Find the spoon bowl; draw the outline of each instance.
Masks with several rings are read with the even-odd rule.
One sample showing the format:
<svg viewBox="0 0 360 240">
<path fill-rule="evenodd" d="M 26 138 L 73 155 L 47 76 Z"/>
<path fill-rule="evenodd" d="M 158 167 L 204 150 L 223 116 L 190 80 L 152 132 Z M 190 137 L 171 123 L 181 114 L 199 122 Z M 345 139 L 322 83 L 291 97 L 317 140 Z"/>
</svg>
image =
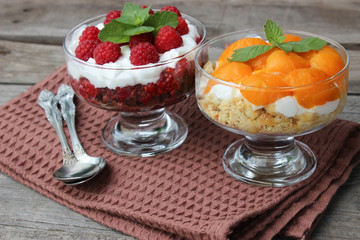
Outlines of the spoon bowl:
<svg viewBox="0 0 360 240">
<path fill-rule="evenodd" d="M 98 171 L 93 175 L 89 177 L 85 178 L 81 178 L 76 180 L 68 180 L 62 181 L 67 185 L 76 185 L 84 183 L 90 180 L 96 176 L 106 165 L 106 163 L 105 159 L 102 159 L 99 164 L 98 167 L 99 167 L 99 171 Z"/>
<path fill-rule="evenodd" d="M 99 166 L 96 164 L 89 163 L 78 161 L 73 164 L 65 165 L 66 164 L 63 165 L 53 173 L 53 177 L 58 180 L 63 181 L 74 181 L 82 179 L 85 179 L 95 175 L 101 170 Z"/>
</svg>

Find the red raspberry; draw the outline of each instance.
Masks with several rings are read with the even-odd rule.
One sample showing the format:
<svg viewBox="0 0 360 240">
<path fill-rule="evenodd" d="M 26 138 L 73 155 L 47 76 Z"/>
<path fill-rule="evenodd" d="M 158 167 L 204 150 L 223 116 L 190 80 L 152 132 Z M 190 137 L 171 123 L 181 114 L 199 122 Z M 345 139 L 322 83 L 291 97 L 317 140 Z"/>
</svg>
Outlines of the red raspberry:
<svg viewBox="0 0 360 240">
<path fill-rule="evenodd" d="M 80 41 L 79 44 L 76 49 L 75 52 L 76 57 L 82 60 L 87 61 L 88 59 L 93 57 L 93 53 L 95 48 L 96 48 L 100 41 L 98 40 L 82 40 L 84 41 Z"/>
<path fill-rule="evenodd" d="M 156 90 L 158 95 L 169 94 L 172 96 L 175 95 L 176 91 L 180 89 L 180 84 L 179 82 L 175 80 L 174 73 L 174 69 L 172 68 L 166 68 L 165 70 L 161 72 L 160 77 L 160 78 L 157 83 L 158 86 Z"/>
<path fill-rule="evenodd" d="M 117 94 L 118 98 L 118 101 L 122 103 L 130 96 L 131 92 L 131 87 L 127 87 L 119 88 L 121 87 L 116 87 Z"/>
<path fill-rule="evenodd" d="M 176 32 L 177 31 L 182 35 L 184 35 L 190 32 L 189 31 L 188 25 L 185 20 L 186 19 L 181 18 L 183 17 L 178 17 L 178 24 L 176 28 Z"/>
<path fill-rule="evenodd" d="M 107 41 L 100 43 L 94 50 L 94 54 L 93 52 L 94 58 L 97 64 L 102 65 L 106 63 L 113 62 L 114 62 L 119 59 L 119 58 L 121 55 L 121 49 L 119 45 Z"/>
<path fill-rule="evenodd" d="M 142 34 L 131 36 L 129 43 L 129 45 L 130 49 L 131 49 L 139 43 L 142 42 L 148 42 L 152 44 L 154 44 L 154 37 L 152 33 L 144 33 Z"/>
<path fill-rule="evenodd" d="M 178 16 L 179 17 L 181 17 L 181 14 L 179 10 L 174 6 L 167 6 L 163 7 L 160 11 L 168 11 L 176 13 Z"/>
<path fill-rule="evenodd" d="M 98 35 L 100 31 L 97 27 L 93 26 L 90 26 L 86 27 L 79 39 L 80 41 L 89 40 L 98 40 L 100 44 L 100 41 L 98 37 Z"/>
<path fill-rule="evenodd" d="M 169 26 L 165 26 L 160 29 L 155 38 L 155 46 L 156 48 L 159 53 L 163 53 L 172 49 L 177 48 L 183 45 L 183 41 L 180 34 L 173 28 Z"/>
<path fill-rule="evenodd" d="M 176 79 L 181 79 L 185 77 L 187 76 L 184 76 L 188 71 L 190 69 L 190 65 L 189 61 L 185 58 L 184 58 L 177 62 L 174 73 L 174 75 Z"/>
<path fill-rule="evenodd" d="M 88 79 L 84 78 L 80 78 L 78 84 L 78 88 L 80 95 L 84 97 L 84 99 L 88 100 L 89 101 L 93 101 L 97 95 L 98 93 L 97 89 L 92 85 Z"/>
<path fill-rule="evenodd" d="M 151 8 L 149 11 L 150 16 L 151 15 L 155 13 L 154 12 Z M 144 9 L 148 7 L 149 6 L 143 5 L 142 6 L 143 10 Z"/>
<path fill-rule="evenodd" d="M 113 10 L 109 12 L 108 13 L 104 21 L 104 24 L 106 24 L 110 22 L 111 22 L 112 19 L 115 19 L 120 17 L 122 12 L 117 10 Z"/>
<path fill-rule="evenodd" d="M 198 45 L 201 41 L 202 39 L 202 36 L 201 35 L 197 37 L 196 40 L 195 40 Z"/>
<path fill-rule="evenodd" d="M 144 65 L 150 63 L 154 63 L 158 62 L 160 57 L 157 51 L 156 50 L 155 46 L 148 42 L 142 42 L 133 47 L 130 54 L 130 60 L 132 64 L 137 66 Z"/>
</svg>

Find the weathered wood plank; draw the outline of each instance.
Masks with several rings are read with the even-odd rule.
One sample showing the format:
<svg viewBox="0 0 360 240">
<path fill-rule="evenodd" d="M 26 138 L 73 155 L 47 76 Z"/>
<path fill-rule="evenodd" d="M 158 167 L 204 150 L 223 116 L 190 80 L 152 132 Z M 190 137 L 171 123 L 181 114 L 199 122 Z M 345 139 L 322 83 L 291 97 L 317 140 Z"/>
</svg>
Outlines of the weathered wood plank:
<svg viewBox="0 0 360 240">
<path fill-rule="evenodd" d="M 31 85 L 4 85 L 0 84 L 0 105 L 2 105 L 4 104 L 11 99 L 14 98 L 20 94 L 28 89 Z"/>
<path fill-rule="evenodd" d="M 91 239 L 113 239 L 130 240 L 135 239 L 118 232 L 110 229 L 83 216 L 53 201 L 49 201 L 49 199 L 26 187 L 5 175 L 0 173 L 0 207 L 0 239 Z M 24 204 L 24 196 L 26 196 L 26 204 Z"/>
<path fill-rule="evenodd" d="M 0 53 L 0 72 L 2 73 L 0 76 L 0 83 L 5 83 L 9 84 L 13 83 L 20 84 L 34 84 L 46 77 L 46 76 L 65 63 L 64 53 L 61 46 L 56 46 L 40 44 L 34 44 L 4 41 L 0 40 L 0 49 L 7 53 L 3 54 Z M 350 70 L 349 93 L 360 93 L 360 51 L 355 51 L 349 50 L 350 60 Z"/>
<path fill-rule="evenodd" d="M 319 33 L 343 43 L 358 43 L 360 20 L 359 15 L 358 0 L 342 0 L 341 4 L 337 1 L 324 1 L 320 0 L 312 1 L 290 1 L 286 0 L 268 1 L 253 1 L 249 0 L 233 1 L 226 0 L 222 1 L 211 1 L 199 0 L 193 1 L 179 0 L 168 4 L 172 4 L 177 6 L 184 12 L 197 18 L 204 23 L 208 31 L 208 36 L 210 37 L 236 30 L 255 28 L 262 28 L 265 21 L 269 18 L 273 19 L 285 28 L 302 30 Z M 13 1 L 0 1 L 0 39 L 42 43 L 61 44 L 66 33 L 77 24 L 88 18 L 105 13 L 110 10 L 120 8 L 125 1 L 110 0 L 96 1 L 88 1 L 84 0 L 70 1 L 13 0 Z M 154 8 L 162 8 L 165 4 L 162 0 L 148 1 L 137 0 L 132 2 L 150 5 Z"/>
<path fill-rule="evenodd" d="M 72 27 L 84 20 L 122 6 L 125 0 L 109 0 L 95 1 L 81 0 L 71 1 L 14 0 L 0 2 L 0 105 L 2 105 L 45 77 L 64 64 L 64 57 L 61 45 L 65 35 Z M 285 28 L 304 30 L 318 33 L 343 43 L 349 50 L 351 61 L 349 91 L 350 95 L 344 110 L 338 117 L 360 123 L 360 17 L 359 0 L 305 0 L 299 1 L 277 0 L 196 0 L 192 1 L 178 0 L 176 1 L 167 1 L 165 5 L 176 5 L 185 13 L 195 17 L 203 22 L 208 32 L 208 39 L 220 34 L 237 30 L 262 27 L 267 18 L 271 18 Z M 52 201 L 1 173 L 0 174 L 0 239 L 114 239 L 129 240 L 133 238 L 107 228 Z M 344 239 L 359 239 L 360 172 L 360 165 L 353 172 L 349 180 L 336 194 L 311 238 L 317 240 Z M 132 2 L 151 5 L 155 8 L 165 6 L 164 0 L 145 1 L 137 0 Z"/>
<path fill-rule="evenodd" d="M 28 44 L 5 41 L 0 41 L 0 49 L 2 49 L 3 54 L 0 53 L 0 83 L 17 84 L 22 83 L 33 84 L 38 82 L 54 71 L 65 63 L 64 53 L 61 46 L 56 46 L 37 44 Z"/>
</svg>

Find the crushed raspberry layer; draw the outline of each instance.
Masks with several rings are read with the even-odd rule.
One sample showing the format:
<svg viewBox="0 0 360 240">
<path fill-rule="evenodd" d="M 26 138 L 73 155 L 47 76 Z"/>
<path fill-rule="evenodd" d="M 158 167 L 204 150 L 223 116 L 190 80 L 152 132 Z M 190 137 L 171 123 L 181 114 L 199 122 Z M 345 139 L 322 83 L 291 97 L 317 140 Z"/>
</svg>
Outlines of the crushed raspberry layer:
<svg viewBox="0 0 360 240">
<path fill-rule="evenodd" d="M 134 86 L 128 86 L 121 88 L 116 86 L 116 89 L 102 88 L 95 88 L 87 78 L 80 78 L 79 80 L 73 79 L 70 75 L 70 83 L 77 94 L 79 96 L 89 103 L 97 107 L 111 110 L 128 112 L 135 111 L 144 111 L 153 110 L 172 105 L 185 99 L 193 92 L 194 86 L 194 62 L 183 59 L 177 63 L 175 68 L 167 68 L 163 70 L 157 82 L 144 85 L 138 84 Z"/>
</svg>

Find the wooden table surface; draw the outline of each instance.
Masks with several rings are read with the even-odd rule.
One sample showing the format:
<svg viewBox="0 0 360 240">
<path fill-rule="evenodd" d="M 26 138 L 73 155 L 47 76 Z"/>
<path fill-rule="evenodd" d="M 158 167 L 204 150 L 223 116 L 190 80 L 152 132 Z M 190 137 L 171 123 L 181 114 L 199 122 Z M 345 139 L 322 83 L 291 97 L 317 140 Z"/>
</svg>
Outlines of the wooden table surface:
<svg viewBox="0 0 360 240">
<path fill-rule="evenodd" d="M 267 19 L 271 18 L 284 28 L 314 32 L 331 38 L 341 43 L 349 51 L 351 62 L 348 101 L 340 118 L 360 122 L 360 0 L 305 0 L 299 1 L 271 0 L 214 0 L 210 1 L 200 0 L 184 1 L 186 0 L 168 1 L 153 0 L 155 1 L 134 1 L 140 4 L 150 5 L 154 8 L 160 8 L 166 5 L 176 5 L 181 11 L 202 21 L 206 27 L 208 39 L 220 34 L 242 29 L 261 28 Z M 110 10 L 122 8 L 123 1 L 109 0 L 96 1 L 76 0 L 63 1 L 23 0 L 0 0 L 0 105 L 4 104 L 44 78 L 65 63 L 61 44 L 67 31 L 87 18 L 106 13 Z M 62 206 L 15 181 L 6 175 L 0 172 L 0 239 L 133 239 L 133 238 L 103 226 Z M 360 165 L 353 172 L 349 180 L 337 192 L 316 229 L 310 239 L 360 239 Z"/>
</svg>

